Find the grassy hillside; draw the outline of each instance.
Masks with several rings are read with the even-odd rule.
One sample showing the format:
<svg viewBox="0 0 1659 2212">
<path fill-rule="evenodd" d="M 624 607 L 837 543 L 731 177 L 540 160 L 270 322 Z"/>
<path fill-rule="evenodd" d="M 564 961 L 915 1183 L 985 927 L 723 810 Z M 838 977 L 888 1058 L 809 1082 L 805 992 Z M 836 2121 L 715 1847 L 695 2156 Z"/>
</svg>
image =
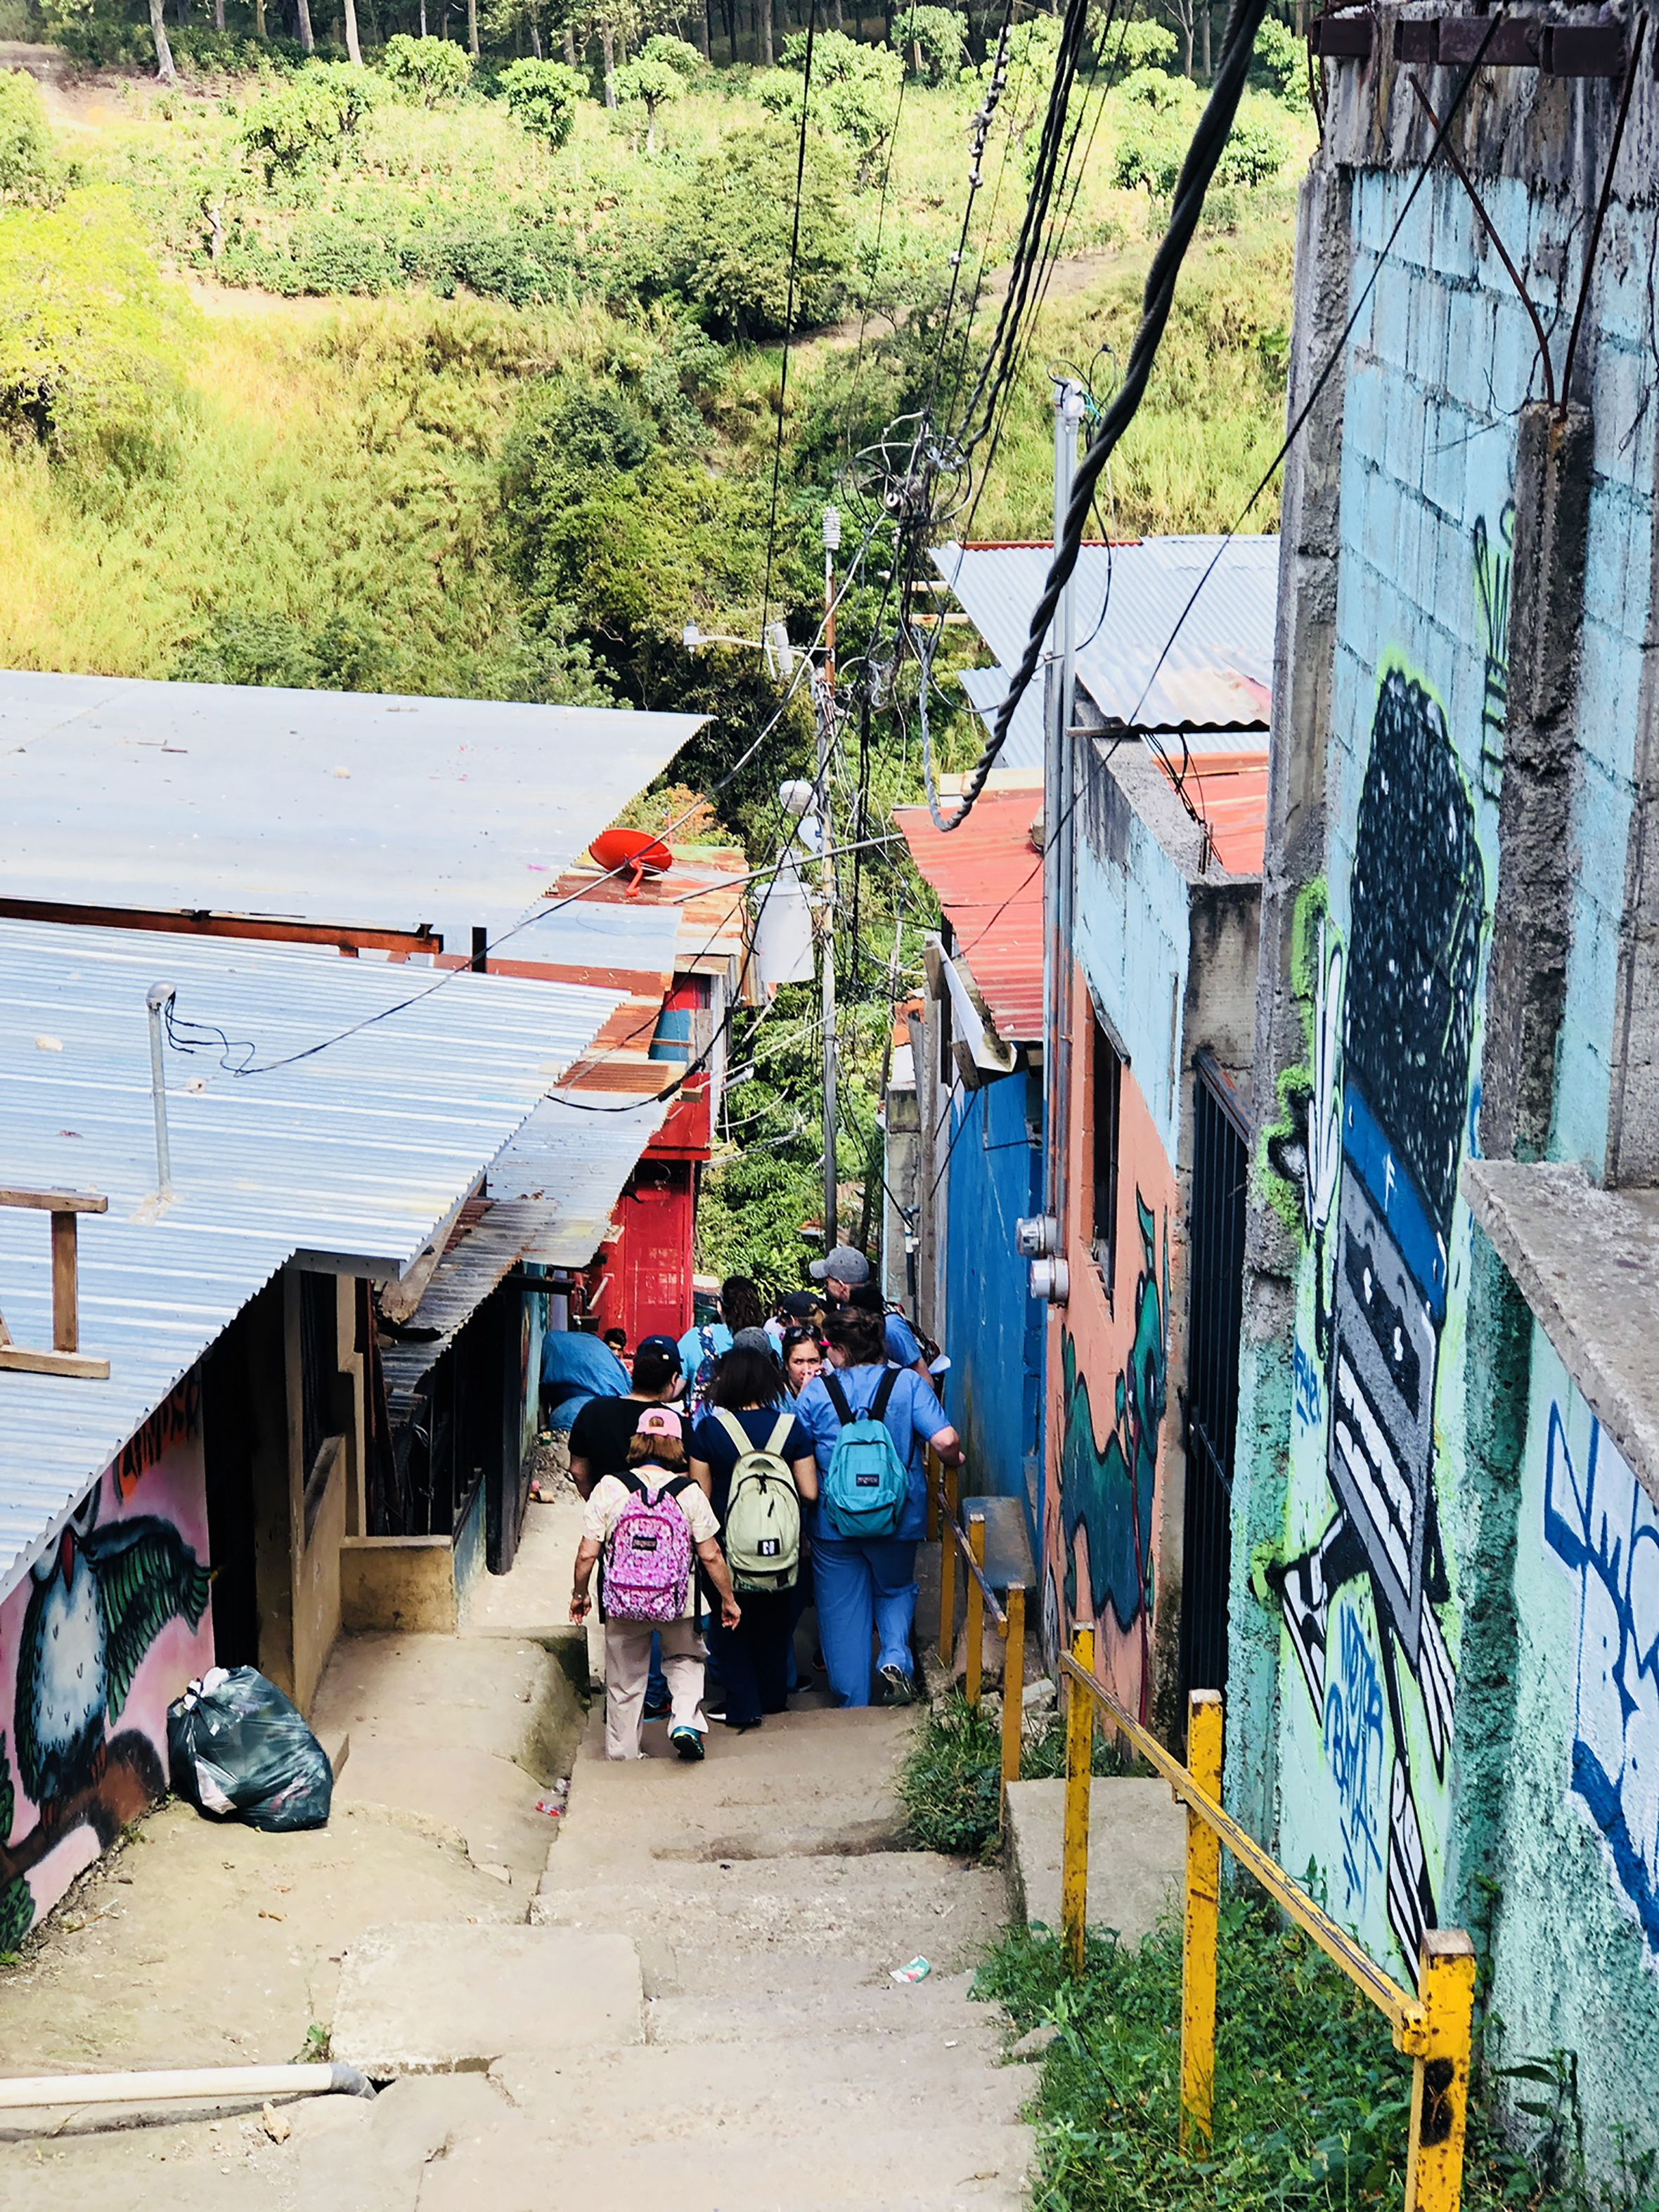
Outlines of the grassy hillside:
<svg viewBox="0 0 1659 2212">
<path fill-rule="evenodd" d="M 754 653 L 685 651 L 685 623 L 755 637 L 763 605 L 808 638 L 821 592 L 820 514 L 862 447 L 925 400 L 950 422 L 982 359 L 1025 191 L 1046 18 L 1038 18 L 987 156 L 951 319 L 944 313 L 965 196 L 966 122 L 981 84 L 903 82 L 892 54 L 866 111 L 811 112 L 787 401 L 779 416 L 800 76 L 692 67 L 653 119 L 638 101 L 609 112 L 578 79 L 562 123 L 514 110 L 495 71 L 428 106 L 398 94 L 386 72 L 198 53 L 173 92 L 106 65 L 53 88 L 49 121 L 31 82 L 0 76 L 0 665 L 548 700 L 606 699 L 703 710 L 712 720 L 674 775 L 693 791 L 714 782 L 778 705 Z M 1281 434 L 1290 293 L 1292 185 L 1311 125 L 1266 85 L 1252 95 L 1247 171 L 1219 191 L 1186 271 L 1151 392 L 1103 489 L 1102 520 L 1116 535 L 1225 527 L 1254 489 Z M 1129 343 L 1170 177 L 1200 95 L 1155 65 L 1085 109 L 1086 144 L 1043 305 L 957 528 L 982 538 L 1045 537 L 1050 509 L 1049 368 L 1074 369 L 1103 403 Z M 733 1097 L 730 1148 L 705 1187 L 705 1259 L 791 1273 L 813 1198 L 817 1037 L 808 994 L 787 994 L 740 1051 L 757 1072 Z M 860 861 L 857 927 L 841 935 L 845 1178 L 862 1178 L 872 1130 L 898 863 Z M 915 665 L 903 665 L 860 752 L 848 726 L 840 817 L 873 831 L 919 785 Z M 720 824 L 762 858 L 776 848 L 776 783 L 811 757 L 811 717 L 802 695 L 719 804 Z M 965 764 L 981 741 L 947 667 L 971 642 L 947 633 L 933 718 L 944 764 Z M 843 666 L 890 630 L 881 543 L 841 618 Z M 929 902 L 910 884 L 901 974 L 908 981 Z M 1250 526 L 1273 526 L 1272 490 Z"/>
</svg>

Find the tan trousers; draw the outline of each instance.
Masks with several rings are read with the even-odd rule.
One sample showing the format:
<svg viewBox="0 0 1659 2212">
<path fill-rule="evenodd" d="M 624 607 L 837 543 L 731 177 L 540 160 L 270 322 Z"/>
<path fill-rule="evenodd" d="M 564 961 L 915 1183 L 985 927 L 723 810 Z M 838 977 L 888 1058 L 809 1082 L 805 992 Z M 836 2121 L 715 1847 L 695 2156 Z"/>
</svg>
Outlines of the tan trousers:
<svg viewBox="0 0 1659 2212">
<path fill-rule="evenodd" d="M 707 1733 L 701 1705 L 704 1685 L 704 1650 L 693 1620 L 687 1618 L 654 1630 L 649 1623 L 608 1621 L 605 1624 L 606 1704 L 605 1751 L 611 1760 L 641 1757 L 641 1735 L 653 1633 L 660 1634 L 662 1662 L 672 1699 L 671 1730 L 684 1727 Z"/>
</svg>

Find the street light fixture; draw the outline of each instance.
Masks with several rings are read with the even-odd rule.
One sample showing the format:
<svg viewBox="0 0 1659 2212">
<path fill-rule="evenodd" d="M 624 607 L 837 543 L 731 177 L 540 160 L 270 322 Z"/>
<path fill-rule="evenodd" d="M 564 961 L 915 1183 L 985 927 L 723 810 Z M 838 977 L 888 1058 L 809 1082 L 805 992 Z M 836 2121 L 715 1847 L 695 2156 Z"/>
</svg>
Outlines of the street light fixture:
<svg viewBox="0 0 1659 2212">
<path fill-rule="evenodd" d="M 780 680 L 787 680 L 793 674 L 796 654 L 788 637 L 787 625 L 781 618 L 767 626 L 763 637 L 758 641 L 726 633 L 703 633 L 694 618 L 687 623 L 681 635 L 684 649 L 693 653 L 709 645 L 726 644 L 763 652 L 769 674 Z"/>
</svg>

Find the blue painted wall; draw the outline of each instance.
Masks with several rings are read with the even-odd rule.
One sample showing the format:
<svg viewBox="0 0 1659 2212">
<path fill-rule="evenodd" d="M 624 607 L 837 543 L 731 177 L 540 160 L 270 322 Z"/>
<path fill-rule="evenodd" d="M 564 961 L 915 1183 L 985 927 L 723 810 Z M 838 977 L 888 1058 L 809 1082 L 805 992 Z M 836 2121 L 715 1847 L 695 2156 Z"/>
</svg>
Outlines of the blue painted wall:
<svg viewBox="0 0 1659 2212">
<path fill-rule="evenodd" d="M 1015 1223 L 1041 1208 L 1042 1153 L 1027 1136 L 1027 1078 L 1017 1073 L 959 1097 L 953 1111 L 946 1201 L 946 1307 L 943 1347 L 952 1361 L 944 1392 L 946 1407 L 969 1456 L 964 1481 L 974 1493 L 1024 1496 L 1035 1556 L 1041 1524 L 1042 1310 L 1027 1294 L 1028 1267 L 1014 1249 Z"/>
</svg>

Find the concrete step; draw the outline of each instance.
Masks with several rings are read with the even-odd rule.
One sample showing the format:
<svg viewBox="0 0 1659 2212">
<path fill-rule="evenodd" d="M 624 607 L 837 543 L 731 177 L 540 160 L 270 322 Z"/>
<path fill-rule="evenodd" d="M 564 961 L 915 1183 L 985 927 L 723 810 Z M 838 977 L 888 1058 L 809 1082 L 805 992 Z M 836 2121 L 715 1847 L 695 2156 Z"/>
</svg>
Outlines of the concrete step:
<svg viewBox="0 0 1659 2212">
<path fill-rule="evenodd" d="M 409 2075 L 479 2071 L 506 2054 L 580 2049 L 605 2052 L 643 2040 L 643 1996 L 639 1960 L 634 1945 L 623 1935 L 513 1925 L 485 1927 L 441 1923 L 372 1929 L 344 1955 L 331 2035 L 331 2052 L 378 2081 Z"/>
<path fill-rule="evenodd" d="M 800 1960 L 789 1962 L 788 1970 L 748 1986 L 725 1985 L 712 1978 L 701 1987 L 648 1997 L 645 2009 L 647 2044 L 754 2042 L 757 2045 L 824 2036 L 906 2040 L 942 2049 L 951 2038 L 964 2050 L 969 2038 L 996 2035 L 996 2014 L 969 2002 L 970 1974 L 937 1975 L 915 1984 L 896 1984 L 881 1972 L 842 1960 Z"/>
<path fill-rule="evenodd" d="M 1114 1929 L 1127 1944 L 1139 1942 L 1179 1896 L 1185 1866 L 1186 1815 L 1163 1780 L 1097 1777 L 1091 1781 L 1086 1916 L 1090 1923 Z M 1025 1920 L 1057 1928 L 1060 1921 L 1061 1844 L 1066 1784 L 1063 1780 L 1018 1781 L 1009 1790 L 1010 1869 L 1016 1910 Z"/>
<path fill-rule="evenodd" d="M 532 1921 L 540 1926 L 627 1931 L 640 1948 L 648 1994 L 668 1993 L 708 1975 L 722 1959 L 768 1960 L 769 1975 L 805 1956 L 863 1961 L 882 1972 L 919 1954 L 946 1972 L 973 1964 L 1000 1931 L 1006 1909 L 1006 1888 L 1000 1873 L 915 1851 L 793 1856 L 651 1867 L 647 1874 L 571 1887 L 561 1882 L 562 1850 L 556 1852 L 532 1908 Z"/>
<path fill-rule="evenodd" d="M 870 2129 L 846 2118 L 824 2132 L 796 2135 L 787 2124 L 775 2136 L 696 2123 L 683 2135 L 640 2141 L 623 2119 L 609 2142 L 597 2142 L 495 2125 L 471 2140 L 454 2140 L 428 2167 L 418 2200 L 422 2212 L 546 2212 L 549 2203 L 600 2204 L 613 2212 L 1013 2212 L 1020 2204 L 1030 2136 L 1024 2128 L 970 2124 L 935 2128 Z"/>
<path fill-rule="evenodd" d="M 601 2067 L 569 2056 L 505 2059 L 490 2070 L 514 2106 L 572 2142 L 600 2143 L 614 2134 L 640 2143 L 718 2134 L 726 2128 L 757 2136 L 819 2133 L 852 2123 L 880 2130 L 1015 2124 L 1037 2085 L 1032 2069 L 995 2063 L 995 2038 L 953 2038 L 895 2050 L 882 2043 L 823 2033 L 786 2043 L 726 2046 L 717 2064 L 688 2045 L 650 2045 L 607 2054 Z"/>
</svg>

